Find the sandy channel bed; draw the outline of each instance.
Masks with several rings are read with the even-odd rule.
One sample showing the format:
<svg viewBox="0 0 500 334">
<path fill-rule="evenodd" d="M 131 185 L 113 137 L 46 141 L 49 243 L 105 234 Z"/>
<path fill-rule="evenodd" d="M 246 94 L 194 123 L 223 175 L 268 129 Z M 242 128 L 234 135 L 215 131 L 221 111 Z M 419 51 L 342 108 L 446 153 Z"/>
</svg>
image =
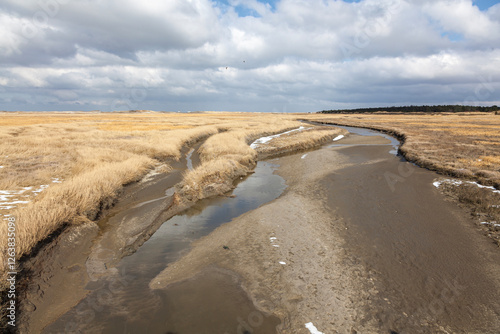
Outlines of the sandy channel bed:
<svg viewBox="0 0 500 334">
<path fill-rule="evenodd" d="M 288 188 L 281 197 L 222 226 L 206 237 L 194 243 L 192 251 L 178 262 L 168 267 L 151 282 L 151 289 L 163 289 L 171 284 L 191 277 L 209 266 L 215 266 L 237 272 L 242 278 L 244 287 L 260 310 L 277 315 L 282 321 L 278 332 L 287 333 L 310 333 L 311 323 L 321 332 L 328 333 L 340 332 L 347 333 L 360 329 L 364 302 L 370 295 L 365 288 L 359 289 L 364 283 L 358 282 L 355 273 L 362 269 L 354 265 L 347 267 L 343 263 L 343 239 L 339 236 L 346 227 L 325 204 L 326 195 L 316 183 L 336 170 L 348 166 L 347 161 L 339 154 L 332 150 L 326 155 L 321 149 L 312 152 L 279 158 L 274 161 L 280 165 L 279 173 L 286 181 Z M 385 138 L 370 138 L 370 144 L 387 143 Z M 375 329 L 369 324 L 364 324 L 363 329 Z"/>
<path fill-rule="evenodd" d="M 278 171 L 289 187 L 281 197 L 235 219 L 194 243 L 192 250 L 180 260 L 166 268 L 150 282 L 150 289 L 163 290 L 214 267 L 234 272 L 241 278 L 242 286 L 260 311 L 281 318 L 278 333 L 493 333 L 499 328 L 500 253 L 472 227 L 466 212 L 444 198 L 431 184 L 436 174 L 406 163 L 406 170 L 398 170 L 399 158 L 387 153 L 391 148 L 389 140 L 379 136 L 363 137 L 350 135 L 327 148 L 273 160 L 282 167 Z M 258 321 L 250 332 L 259 333 Z"/>
</svg>

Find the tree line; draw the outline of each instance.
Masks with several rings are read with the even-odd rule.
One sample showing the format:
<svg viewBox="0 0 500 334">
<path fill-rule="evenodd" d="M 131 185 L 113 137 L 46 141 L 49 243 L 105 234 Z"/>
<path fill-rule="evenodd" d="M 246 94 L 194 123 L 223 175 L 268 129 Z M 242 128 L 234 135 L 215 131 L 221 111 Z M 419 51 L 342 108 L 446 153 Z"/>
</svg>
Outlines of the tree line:
<svg viewBox="0 0 500 334">
<path fill-rule="evenodd" d="M 411 106 L 388 107 L 370 108 L 344 109 L 331 110 L 327 110 L 319 111 L 319 113 L 369 113 L 378 112 L 401 113 L 408 113 L 412 112 L 421 113 L 431 113 L 438 112 L 436 113 L 463 112 L 495 112 L 500 109 L 495 105 L 490 107 L 480 106 L 449 105 L 442 105 L 428 106 L 430 105 L 415 106 Z"/>
</svg>

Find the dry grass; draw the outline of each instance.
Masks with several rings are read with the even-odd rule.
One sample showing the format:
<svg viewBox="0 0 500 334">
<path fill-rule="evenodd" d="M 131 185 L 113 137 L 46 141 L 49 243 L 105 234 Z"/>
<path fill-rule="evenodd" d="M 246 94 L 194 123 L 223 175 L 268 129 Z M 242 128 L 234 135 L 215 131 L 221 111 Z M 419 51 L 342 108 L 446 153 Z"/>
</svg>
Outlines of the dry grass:
<svg viewBox="0 0 500 334">
<path fill-rule="evenodd" d="M 308 116 L 307 119 L 345 125 L 366 127 L 381 130 L 397 136 L 405 142 L 399 150 L 407 159 L 425 167 L 443 174 L 469 180 L 474 180 L 486 185 L 492 185 L 500 189 L 500 118 L 492 114 L 474 113 L 421 115 L 376 113 L 370 114 L 330 115 L 319 114 Z M 486 189 L 482 189 L 470 184 L 465 184 L 458 186 L 444 184 L 444 192 L 448 195 L 467 207 L 473 215 L 479 228 L 500 247 L 500 229 L 498 225 L 500 221 L 500 195 Z"/>
<path fill-rule="evenodd" d="M 29 253 L 35 245 L 65 224 L 74 224 L 95 219 L 103 208 L 111 205 L 124 185 L 141 178 L 153 166 L 165 165 L 167 159 L 179 159 L 182 146 L 210 136 L 200 149 L 202 164 L 198 169 L 186 174 L 184 184 L 190 187 L 195 199 L 211 193 L 215 194 L 221 191 L 220 185 L 231 185 L 233 179 L 250 171 L 258 155 L 247 144 L 257 136 L 280 132 L 299 125 L 292 116 L 264 114 L 226 113 L 195 113 L 191 114 L 159 113 L 2 113 L 0 120 L 0 188 L 0 215 L 11 215 L 16 218 L 17 238 L 17 258 Z M 5 242 L 0 246 L 0 261 L 5 264 Z M 6 224 L 0 224 L 0 235 L 6 235 Z"/>
<path fill-rule="evenodd" d="M 179 187 L 179 192 L 186 200 L 198 200 L 210 196 L 223 194 L 231 189 L 233 180 L 248 173 L 254 166 L 258 156 L 256 151 L 248 146 L 252 141 L 260 137 L 275 134 L 291 129 L 300 127 L 301 123 L 290 120 L 288 116 L 264 115 L 257 121 L 250 121 L 243 125 L 229 124 L 226 132 L 209 137 L 199 150 L 201 165 L 194 170 L 186 172 L 182 183 Z"/>
<path fill-rule="evenodd" d="M 18 241 L 17 252 L 21 254 L 29 253 L 31 249 L 38 241 L 42 240 L 65 223 L 73 223 L 95 219 L 103 206 L 111 206 L 122 185 L 139 179 L 155 163 L 153 159 L 143 156 L 138 156 L 119 162 L 109 163 L 77 175 L 62 183 L 54 186 L 41 193 L 38 198 L 15 212 Z"/>
<path fill-rule="evenodd" d="M 163 164 L 169 159 L 179 159 L 182 146 L 200 139 L 209 137 L 199 149 L 201 164 L 197 169 L 186 173 L 179 192 L 192 200 L 225 192 L 231 188 L 233 179 L 250 171 L 258 158 L 282 152 L 309 149 L 339 134 L 332 128 L 303 131 L 280 137 L 257 149 L 258 153 L 248 145 L 257 138 L 300 127 L 297 117 L 349 125 L 371 127 L 395 133 L 406 138 L 402 150 L 407 158 L 429 168 L 448 174 L 476 179 L 486 184 L 500 185 L 500 118 L 483 114 L 419 115 L 366 114 L 362 115 L 287 115 L 232 113 L 147 113 L 0 113 L 0 190 L 11 192 L 0 194 L 4 203 L 25 202 L 0 206 L 0 215 L 12 214 L 17 218 L 18 234 L 18 257 L 29 252 L 35 244 L 64 224 L 94 219 L 101 208 L 111 203 L 123 185 L 142 177 L 149 168 Z M 45 189 L 40 195 L 34 196 L 42 185 Z M 0 228 L 0 235 L 5 235 L 5 223 Z M 0 249 L 2 263 L 6 252 Z"/>
<path fill-rule="evenodd" d="M 500 247 L 500 194 L 494 193 L 491 190 L 480 188 L 474 185 L 468 184 L 463 184 L 458 186 L 446 183 L 443 183 L 443 191 L 449 196 L 455 199 L 467 207 L 476 218 L 476 222 L 479 228 Z"/>
<path fill-rule="evenodd" d="M 500 119 L 492 114 L 472 113 L 428 115 L 396 114 L 376 113 L 378 114 L 359 114 L 337 115 L 323 114 L 309 115 L 305 118 L 312 120 L 329 122 L 337 124 L 366 127 L 382 130 L 403 137 L 405 142 L 400 150 L 408 160 L 415 162 L 421 166 L 437 171 L 443 174 L 476 180 L 484 184 L 500 187 Z"/>
<path fill-rule="evenodd" d="M 307 126 L 307 130 L 287 134 L 273 139 L 264 145 L 260 145 L 256 150 L 249 147 L 250 143 L 260 137 L 272 135 L 299 128 L 304 125 L 294 121 L 287 120 L 285 116 L 279 116 L 274 123 L 269 122 L 270 118 L 258 123 L 251 122 L 242 127 L 217 134 L 209 138 L 199 149 L 200 157 L 202 164 L 196 169 L 185 174 L 183 182 L 178 189 L 183 198 L 190 200 L 198 200 L 210 196 L 223 194 L 232 188 L 233 180 L 248 173 L 255 165 L 257 158 L 265 158 L 273 155 L 294 152 L 315 147 L 346 131 L 329 127 L 317 127 Z M 278 122 L 280 125 L 269 125 Z"/>
<path fill-rule="evenodd" d="M 347 131 L 339 128 L 327 127 L 309 127 L 304 130 L 290 133 L 273 139 L 265 145 L 260 145 L 257 149 L 260 158 L 267 158 L 278 155 L 286 154 L 290 152 L 295 152 L 307 150 L 317 147 L 327 142 L 340 135 L 345 135 Z"/>
</svg>

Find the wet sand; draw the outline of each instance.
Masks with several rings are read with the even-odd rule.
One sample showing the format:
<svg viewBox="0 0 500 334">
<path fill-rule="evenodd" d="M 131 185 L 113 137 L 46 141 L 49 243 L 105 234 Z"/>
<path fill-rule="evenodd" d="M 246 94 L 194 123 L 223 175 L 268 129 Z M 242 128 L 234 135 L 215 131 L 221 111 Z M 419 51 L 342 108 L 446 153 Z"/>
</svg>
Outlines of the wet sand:
<svg viewBox="0 0 500 334">
<path fill-rule="evenodd" d="M 247 322 L 257 324 L 268 332 L 280 322 L 278 318 L 256 311 L 251 301 L 241 287 L 239 276 L 233 272 L 217 270 L 204 270 L 199 277 L 171 287 L 166 292 L 155 290 L 151 291 L 148 287 L 149 283 L 164 267 L 177 260 L 189 250 L 191 242 L 209 233 L 218 226 L 245 212 L 250 211 L 278 197 L 285 187 L 283 179 L 273 173 L 276 166 L 266 162 L 259 162 L 256 167 L 254 173 L 240 181 L 232 196 L 207 199 L 198 202 L 193 206 L 163 223 L 153 236 L 138 249 L 135 253 L 121 259 L 117 266 L 103 268 L 98 276 L 92 270 L 91 280 L 85 287 L 87 294 L 78 304 L 67 311 L 54 322 L 44 329 L 43 333 L 77 332 L 88 333 L 188 333 L 197 328 L 199 333 L 216 333 L 233 332 L 238 328 L 248 328 Z M 86 261 L 85 265 L 88 270 L 95 269 L 95 265 Z"/>
<path fill-rule="evenodd" d="M 46 326 L 73 307 L 90 292 L 85 287 L 91 282 L 113 270 L 113 266 L 128 252 L 133 252 L 145 241 L 141 234 L 156 226 L 151 226 L 151 221 L 168 207 L 173 193 L 173 188 L 181 179 L 182 173 L 188 166 L 200 164 L 198 153 L 190 154 L 191 162 L 187 158 L 190 148 L 185 147 L 182 152 L 182 158 L 178 161 L 170 161 L 173 170 L 167 174 L 151 172 L 142 180 L 125 187 L 117 203 L 110 209 L 103 213 L 103 218 L 95 222 L 88 222 L 65 230 L 52 242 L 44 247 L 37 256 L 27 260 L 23 265 L 26 288 L 21 305 L 21 316 L 18 330 L 22 333 L 39 333 Z M 203 141 L 193 145 L 194 153 Z M 124 249 L 127 244 L 129 249 Z"/>
<path fill-rule="evenodd" d="M 497 333 L 500 326 L 500 255 L 498 249 L 473 228 L 466 212 L 440 194 L 431 184 L 437 174 L 413 166 L 388 152 L 392 148 L 385 138 L 351 135 L 335 144 L 356 144 L 356 146 L 336 146 L 302 154 L 279 158 L 275 162 L 281 166 L 278 171 L 289 187 L 281 197 L 222 226 L 207 236 L 194 243 L 192 250 L 180 260 L 166 268 L 150 282 L 151 289 L 168 291 L 172 285 L 201 274 L 208 267 L 220 268 L 239 274 L 243 287 L 259 310 L 281 318 L 278 333 L 309 333 L 304 324 L 311 323 L 322 333 Z M 254 333 L 261 332 L 256 326 Z"/>
<path fill-rule="evenodd" d="M 80 328 L 97 333 L 213 333 L 284 333 L 310 333 L 305 324 L 311 324 L 324 333 L 497 333 L 500 326 L 500 253 L 468 220 L 468 213 L 447 200 L 431 183 L 438 175 L 403 161 L 392 153 L 394 143 L 382 136 L 363 136 L 352 134 L 321 149 L 270 160 L 280 166 L 277 172 L 289 186 L 281 196 L 220 226 L 188 247 L 192 239 L 179 232 L 199 233 L 194 224 L 186 224 L 182 217 L 164 223 L 158 232 L 132 256 L 121 258 L 126 253 L 127 237 L 134 237 L 130 252 L 135 252 L 144 240 L 134 236 L 143 233 L 140 223 L 166 203 L 165 192 L 179 181 L 181 171 L 192 164 L 183 160 L 169 179 L 153 179 L 130 187 L 105 221 L 68 230 L 58 241 L 43 251 L 49 255 L 32 265 L 42 275 L 34 280 L 27 299 L 23 332 L 40 332 L 47 324 L 44 333 L 69 332 Z M 184 256 L 175 262 L 168 260 L 165 251 L 152 252 L 162 241 L 161 234 L 179 239 L 164 248 L 178 247 Z M 217 205 L 219 200 L 205 200 L 194 206 L 187 215 L 203 213 L 208 202 Z M 197 157 L 193 153 L 191 163 L 196 166 Z"/>
</svg>

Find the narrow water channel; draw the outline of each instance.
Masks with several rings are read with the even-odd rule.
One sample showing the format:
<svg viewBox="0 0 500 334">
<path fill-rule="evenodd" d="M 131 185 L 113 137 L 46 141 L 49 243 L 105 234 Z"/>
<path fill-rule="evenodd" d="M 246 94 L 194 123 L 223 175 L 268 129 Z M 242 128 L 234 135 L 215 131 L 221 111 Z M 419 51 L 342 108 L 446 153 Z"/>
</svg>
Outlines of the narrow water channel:
<svg viewBox="0 0 500 334">
<path fill-rule="evenodd" d="M 151 292 L 148 285 L 152 278 L 168 265 L 176 260 L 189 250 L 191 242 L 209 233 L 219 226 L 238 216 L 278 197 L 286 187 L 283 179 L 273 173 L 277 166 L 267 162 L 258 162 L 254 173 L 238 184 L 231 197 L 202 200 L 185 212 L 166 221 L 146 243 L 136 252 L 130 256 L 123 258 L 112 274 L 89 283 L 86 288 L 89 292 L 88 296 L 75 307 L 45 329 L 45 333 L 75 332 L 92 333 L 193 333 L 182 328 L 198 328 L 197 333 L 233 333 L 242 328 L 241 319 L 247 319 L 256 309 L 239 285 L 238 277 L 231 273 L 216 270 L 208 273 L 194 284 L 187 282 L 178 284 L 164 292 Z M 265 317 L 261 329 L 268 333 L 273 332 L 280 320 L 274 317 Z"/>
<path fill-rule="evenodd" d="M 346 137 L 324 146 L 316 154 L 340 156 L 344 166 L 325 176 L 314 187 L 322 188 L 325 206 L 346 226 L 345 231 L 339 232 L 345 257 L 341 260 L 346 267 L 363 267 L 352 279 L 370 288 L 370 297 L 356 313 L 365 315 L 357 325 L 370 324 L 378 329 L 377 333 L 497 333 L 492 328 L 499 328 L 500 311 L 499 296 L 499 254 L 486 243 L 473 227 L 465 211 L 457 209 L 456 204 L 446 200 L 432 184 L 437 174 L 413 165 L 397 155 L 398 140 L 371 130 L 343 127 L 351 133 Z M 240 286 L 239 278 L 235 273 L 210 266 L 191 279 L 172 284 L 165 289 L 151 291 L 148 285 L 157 274 L 189 251 L 192 242 L 208 234 L 219 226 L 280 196 L 286 186 L 282 178 L 274 174 L 277 166 L 267 162 L 259 162 L 254 174 L 242 181 L 234 191 L 235 198 L 221 198 L 202 201 L 187 211 L 166 221 L 136 253 L 124 258 L 111 273 L 88 284 L 88 297 L 45 329 L 45 333 L 201 333 L 274 333 L 281 319 L 260 313 Z M 253 319 L 259 320 L 258 332 L 244 325 Z M 313 168 L 325 168 L 320 158 Z M 328 321 L 332 328 L 338 325 Z M 225 243 L 216 246 L 224 249 Z"/>
</svg>

